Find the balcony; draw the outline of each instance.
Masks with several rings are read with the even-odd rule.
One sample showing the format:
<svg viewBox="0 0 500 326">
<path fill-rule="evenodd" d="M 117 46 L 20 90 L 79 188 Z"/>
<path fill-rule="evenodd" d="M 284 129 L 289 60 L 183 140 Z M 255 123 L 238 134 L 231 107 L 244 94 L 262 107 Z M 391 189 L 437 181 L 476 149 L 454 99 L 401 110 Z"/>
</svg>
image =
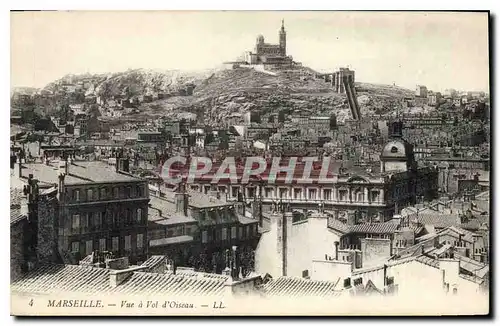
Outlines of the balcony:
<svg viewBox="0 0 500 326">
<path fill-rule="evenodd" d="M 149 198 L 145 197 L 135 197 L 133 198 L 123 198 L 109 199 L 101 200 L 95 199 L 97 200 L 81 201 L 76 201 L 70 202 L 65 204 L 65 206 L 88 206 L 95 205 L 97 204 L 102 205 L 119 202 L 132 202 L 142 200 L 149 200 Z"/>
<path fill-rule="evenodd" d="M 351 201 L 345 200 L 343 201 L 331 199 L 318 199 L 296 198 L 290 198 L 286 197 L 280 198 L 276 197 L 266 198 L 265 197 L 261 199 L 263 203 L 268 203 L 279 202 L 295 204 L 316 204 L 333 205 L 356 206 L 379 207 L 385 207 L 390 203 L 386 202 L 381 202 L 359 201 Z M 248 198 L 245 200 L 249 203 L 253 202 L 254 198 Z"/>
</svg>

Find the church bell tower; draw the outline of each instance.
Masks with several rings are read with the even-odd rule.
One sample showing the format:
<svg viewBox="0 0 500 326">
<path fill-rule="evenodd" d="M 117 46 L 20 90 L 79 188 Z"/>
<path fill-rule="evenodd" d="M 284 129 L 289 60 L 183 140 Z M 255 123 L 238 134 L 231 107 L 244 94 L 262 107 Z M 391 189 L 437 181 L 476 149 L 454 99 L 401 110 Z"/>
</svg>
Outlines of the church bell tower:
<svg viewBox="0 0 500 326">
<path fill-rule="evenodd" d="M 286 32 L 284 26 L 284 20 L 282 20 L 282 23 L 281 28 L 279 32 L 279 43 L 281 51 L 281 55 L 284 56 L 286 56 Z"/>
</svg>

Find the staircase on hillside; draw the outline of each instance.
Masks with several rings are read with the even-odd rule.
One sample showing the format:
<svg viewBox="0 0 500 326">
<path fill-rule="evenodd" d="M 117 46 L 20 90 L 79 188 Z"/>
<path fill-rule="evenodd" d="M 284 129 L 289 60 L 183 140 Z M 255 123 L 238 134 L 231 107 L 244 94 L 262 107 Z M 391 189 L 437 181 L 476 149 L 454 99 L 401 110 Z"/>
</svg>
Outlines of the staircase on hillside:
<svg viewBox="0 0 500 326">
<path fill-rule="evenodd" d="M 349 105 L 353 119 L 359 121 L 361 118 L 361 114 L 358 102 L 354 84 L 352 80 L 347 78 L 349 77 L 344 75 L 343 79 L 343 83 L 346 93 Z"/>
</svg>

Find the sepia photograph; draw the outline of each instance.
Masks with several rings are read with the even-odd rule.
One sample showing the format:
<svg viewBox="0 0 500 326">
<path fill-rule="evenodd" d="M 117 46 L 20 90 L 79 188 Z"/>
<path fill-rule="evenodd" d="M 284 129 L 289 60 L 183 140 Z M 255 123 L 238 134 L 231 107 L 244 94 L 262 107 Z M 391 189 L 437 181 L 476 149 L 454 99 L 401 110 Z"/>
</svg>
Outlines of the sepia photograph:
<svg viewBox="0 0 500 326">
<path fill-rule="evenodd" d="M 490 159 L 490 12 L 484 11 L 10 11 L 10 315 L 23 316 L 485 316 L 490 312 Z"/>
</svg>

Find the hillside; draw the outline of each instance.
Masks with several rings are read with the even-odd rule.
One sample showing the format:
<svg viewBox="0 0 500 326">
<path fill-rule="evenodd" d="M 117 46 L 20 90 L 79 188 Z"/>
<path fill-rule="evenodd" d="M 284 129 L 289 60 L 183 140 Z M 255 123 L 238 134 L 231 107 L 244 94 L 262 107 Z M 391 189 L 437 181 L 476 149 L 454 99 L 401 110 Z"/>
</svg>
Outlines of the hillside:
<svg viewBox="0 0 500 326">
<path fill-rule="evenodd" d="M 144 120 L 162 116 L 175 118 L 185 117 L 190 114 L 196 114 L 200 121 L 210 121 L 214 123 L 222 123 L 232 115 L 248 112 L 260 112 L 264 122 L 267 115 L 284 109 L 289 112 L 293 111 L 318 115 L 328 115 L 335 113 L 340 121 L 350 116 L 346 95 L 334 93 L 330 83 L 316 77 L 317 73 L 308 67 L 298 67 L 292 70 L 277 72 L 259 71 L 247 68 L 226 69 L 222 68 L 197 72 L 187 72 L 175 70 L 165 71 L 138 69 L 118 73 L 93 75 L 68 75 L 46 86 L 45 89 L 55 92 L 65 85 L 86 85 L 82 91 L 87 92 L 91 91 L 106 101 L 118 96 L 129 98 L 142 95 L 164 93 L 166 98 L 147 103 L 142 103 L 134 110 L 126 110 L 120 121 Z M 394 86 L 356 83 L 359 104 L 363 115 L 384 114 L 393 111 L 395 107 L 400 107 L 402 98 L 414 95 L 412 91 Z M 181 96 L 180 90 L 189 84 L 194 85 L 193 95 Z"/>
<path fill-rule="evenodd" d="M 188 83 L 195 83 L 206 78 L 211 74 L 211 71 L 193 72 L 184 72 L 176 70 L 159 71 L 151 70 L 137 69 L 111 75 L 97 85 L 96 90 L 97 95 L 108 96 L 115 96 L 125 94 L 128 96 L 136 96 L 154 93 L 155 92 L 172 93 L 178 91 L 178 88 Z"/>
<path fill-rule="evenodd" d="M 10 94 L 11 98 L 14 94 L 19 94 L 32 95 L 38 91 L 38 89 L 33 87 L 14 87 L 12 88 L 11 89 Z"/>
<path fill-rule="evenodd" d="M 345 94 L 334 93 L 329 83 L 315 77 L 311 70 L 305 68 L 279 73 L 275 76 L 251 69 L 237 69 L 216 71 L 204 80 L 195 80 L 196 87 L 192 96 L 177 96 L 143 105 L 139 108 L 143 115 L 159 115 L 176 116 L 184 112 L 196 113 L 211 121 L 220 123 L 233 114 L 251 111 L 257 111 L 264 115 L 277 112 L 282 109 L 295 110 L 305 113 L 328 115 L 335 112 L 341 121 L 350 115 Z M 413 95 L 412 91 L 394 86 L 357 83 L 358 97 L 361 108 L 362 114 L 382 114 L 392 110 L 401 103 L 402 98 Z"/>
</svg>

